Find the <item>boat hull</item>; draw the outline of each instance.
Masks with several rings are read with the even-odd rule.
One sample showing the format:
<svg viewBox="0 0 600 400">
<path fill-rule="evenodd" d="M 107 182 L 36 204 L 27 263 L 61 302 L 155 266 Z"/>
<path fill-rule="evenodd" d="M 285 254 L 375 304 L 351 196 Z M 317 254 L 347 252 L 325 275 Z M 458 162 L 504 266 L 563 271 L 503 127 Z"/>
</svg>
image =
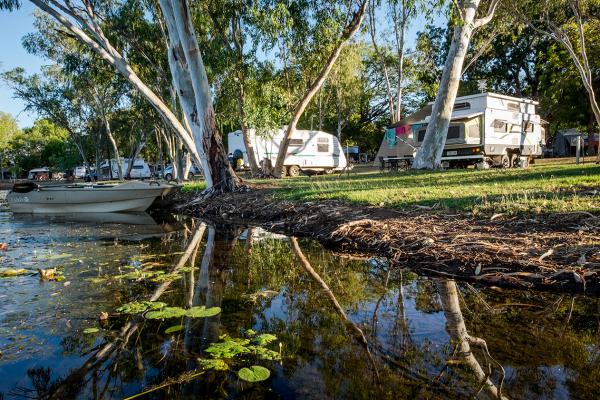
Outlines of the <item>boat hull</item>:
<svg viewBox="0 0 600 400">
<path fill-rule="evenodd" d="M 155 199 L 163 194 L 168 188 L 163 185 L 150 184 L 142 182 L 133 182 L 117 185 L 78 185 L 51 187 L 42 187 L 26 193 L 9 192 L 6 199 L 13 213 L 38 213 L 42 214 L 55 213 L 100 213 L 123 212 L 142 212 L 148 209 Z"/>
</svg>

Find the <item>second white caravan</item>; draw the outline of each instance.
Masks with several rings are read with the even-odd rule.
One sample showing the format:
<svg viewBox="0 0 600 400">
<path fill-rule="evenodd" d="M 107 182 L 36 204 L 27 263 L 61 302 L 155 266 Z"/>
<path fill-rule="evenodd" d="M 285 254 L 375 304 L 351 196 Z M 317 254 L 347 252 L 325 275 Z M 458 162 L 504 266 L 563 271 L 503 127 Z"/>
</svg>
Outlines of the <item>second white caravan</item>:
<svg viewBox="0 0 600 400">
<path fill-rule="evenodd" d="M 337 137 L 326 132 L 307 130 L 296 130 L 291 138 L 284 163 L 284 169 L 282 175 L 298 176 L 302 170 L 330 173 L 336 171 L 343 171 L 347 166 L 347 161 L 340 143 Z M 254 147 L 255 155 L 258 163 L 262 163 L 266 160 L 273 165 L 275 164 L 281 142 L 285 134 L 285 130 L 281 129 L 263 134 L 256 134 L 255 129 L 249 129 L 250 139 Z M 228 133 L 228 151 L 230 158 L 243 160 L 243 168 L 249 168 L 248 157 L 241 130 Z"/>
</svg>

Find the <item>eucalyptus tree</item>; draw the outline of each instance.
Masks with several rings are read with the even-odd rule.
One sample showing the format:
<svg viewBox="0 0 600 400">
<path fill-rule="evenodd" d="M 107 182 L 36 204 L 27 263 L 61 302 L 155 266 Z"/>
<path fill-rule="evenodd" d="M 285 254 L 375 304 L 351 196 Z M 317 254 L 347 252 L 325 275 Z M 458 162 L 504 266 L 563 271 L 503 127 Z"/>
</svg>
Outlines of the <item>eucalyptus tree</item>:
<svg viewBox="0 0 600 400">
<path fill-rule="evenodd" d="M 316 28 L 317 34 L 331 33 L 335 32 L 336 25 L 342 28 L 336 33 L 337 37 L 333 41 L 322 46 L 330 51 L 321 49 L 320 58 L 324 58 L 324 54 L 329 54 L 315 78 L 311 80 L 294 107 L 284 136 L 280 144 L 276 161 L 271 172 L 275 177 L 281 177 L 283 170 L 283 166 L 291 137 L 295 131 L 298 123 L 308 105 L 320 89 L 327 78 L 340 54 L 344 45 L 350 40 L 359 29 L 365 16 L 368 0 L 361 0 L 355 12 L 352 7 L 354 1 L 349 1 L 345 13 L 340 10 L 340 4 L 334 4 L 331 9 L 316 9 L 317 13 L 312 15 L 317 19 Z M 339 24 L 339 16 L 341 12 L 344 24 Z M 318 41 L 324 37 L 313 38 Z M 301 51 L 301 48 L 296 48 L 296 51 Z"/>
<path fill-rule="evenodd" d="M 60 23 L 65 30 L 65 34 L 71 35 L 94 51 L 120 74 L 150 103 L 174 131 L 193 157 L 202 167 L 207 186 L 207 192 L 212 193 L 236 190 L 241 183 L 229 165 L 220 134 L 216 128 L 216 122 L 206 72 L 196 37 L 187 1 L 160 0 L 161 11 L 168 33 L 169 42 L 168 57 L 171 76 L 186 119 L 181 121 L 172 109 L 140 77 L 128 61 L 127 48 L 117 49 L 104 31 L 104 20 L 111 14 L 111 9 L 116 3 L 99 3 L 88 0 L 77 1 L 59 0 L 48 2 L 41 0 L 31 0 L 32 3 Z M 191 129 L 186 128 L 186 122 Z"/>
<path fill-rule="evenodd" d="M 86 136 L 90 120 L 90 109 L 82 98 L 80 93 L 73 89 L 70 82 L 58 71 L 54 68 L 44 68 L 44 78 L 36 74 L 27 76 L 21 67 L 2 73 L 2 78 L 8 86 L 12 88 L 15 96 L 24 102 L 27 110 L 34 110 L 41 115 L 67 131 L 73 143 L 81 155 L 84 165 L 88 165 L 82 137 Z"/>
<path fill-rule="evenodd" d="M 588 98 L 591 109 L 598 127 L 600 127 L 600 107 L 596 98 L 594 81 L 597 75 L 588 55 L 590 44 L 587 36 L 594 31 L 598 31 L 598 11 L 600 7 L 600 0 L 574 0 L 550 1 L 546 0 L 542 2 L 527 2 L 515 5 L 514 9 L 530 28 L 545 37 L 550 38 L 563 46 L 567 52 L 579 74 Z M 600 162 L 600 151 L 597 155 L 597 162 Z"/>
<path fill-rule="evenodd" d="M 18 134 L 20 130 L 15 119 L 9 114 L 4 112 L 0 112 L 0 180 L 4 179 L 5 164 L 8 154 L 9 144 L 13 137 Z"/>
<path fill-rule="evenodd" d="M 406 36 L 408 27 L 424 6 L 420 0 L 376 0 L 371 2 L 368 8 L 368 21 L 370 37 L 374 50 L 380 61 L 380 67 L 384 78 L 390 117 L 390 122 L 394 123 L 402 119 L 402 100 L 405 76 Z M 387 41 L 382 45 L 378 43 L 379 39 L 376 27 L 381 26 L 391 26 L 391 32 L 383 32 L 383 38 L 390 37 L 393 39 Z M 385 23 L 382 24 L 381 14 Z M 396 82 L 392 85 L 392 79 Z"/>
<path fill-rule="evenodd" d="M 500 0 L 489 0 L 485 14 L 478 17 L 481 13 L 480 8 L 482 0 L 465 0 L 455 2 L 455 13 L 458 20 L 454 28 L 453 36 L 451 41 L 436 97 L 432 110 L 431 117 L 428 123 L 422 144 L 417 151 L 413 164 L 414 169 L 434 169 L 441 168 L 441 158 L 446 139 L 451 116 L 458 90 L 463 69 L 464 60 L 473 34 L 492 20 L 497 7 Z"/>
</svg>

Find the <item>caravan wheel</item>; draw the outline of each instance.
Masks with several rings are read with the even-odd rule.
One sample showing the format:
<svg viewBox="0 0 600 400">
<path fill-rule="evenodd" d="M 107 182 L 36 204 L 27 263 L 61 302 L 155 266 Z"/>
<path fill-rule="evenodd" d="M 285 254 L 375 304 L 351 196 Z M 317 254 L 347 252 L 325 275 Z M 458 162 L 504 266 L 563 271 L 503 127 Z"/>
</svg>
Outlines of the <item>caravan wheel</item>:
<svg viewBox="0 0 600 400">
<path fill-rule="evenodd" d="M 506 169 L 511 167 L 511 161 L 510 157 L 506 154 L 502 156 L 500 166 L 502 167 L 500 168 Z"/>
<path fill-rule="evenodd" d="M 519 168 L 521 165 L 520 158 L 518 154 L 514 154 L 512 155 L 511 156 L 511 168 Z"/>
<path fill-rule="evenodd" d="M 294 177 L 296 177 L 300 175 L 300 168 L 297 166 L 294 165 L 289 167 L 289 176 Z"/>
<path fill-rule="evenodd" d="M 281 174 L 281 178 L 283 178 L 287 176 L 287 168 L 286 166 L 282 166 Z"/>
</svg>

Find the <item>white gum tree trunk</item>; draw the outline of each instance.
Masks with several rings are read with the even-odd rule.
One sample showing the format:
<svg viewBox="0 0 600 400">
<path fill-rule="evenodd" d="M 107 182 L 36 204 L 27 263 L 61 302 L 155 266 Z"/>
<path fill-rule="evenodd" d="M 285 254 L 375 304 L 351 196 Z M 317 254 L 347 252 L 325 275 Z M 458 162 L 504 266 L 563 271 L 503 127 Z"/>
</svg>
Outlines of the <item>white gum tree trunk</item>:
<svg viewBox="0 0 600 400">
<path fill-rule="evenodd" d="M 485 17 L 477 19 L 476 14 L 481 0 L 465 0 L 458 11 L 461 18 L 461 24 L 455 27 L 452 40 L 445 64 L 443 73 L 423 142 L 417 151 L 413 164 L 413 169 L 441 169 L 441 158 L 446 139 L 453 108 L 460 82 L 464 62 L 471 38 L 475 30 L 491 21 L 499 0 L 492 0 L 489 5 L 488 12 Z"/>
<path fill-rule="evenodd" d="M 208 80 L 190 15 L 187 1 L 175 0 L 160 0 L 161 7 L 166 22 L 170 40 L 169 57 L 169 62 L 180 101 L 197 147 L 200 158 L 200 165 L 203 171 L 208 189 L 216 192 L 236 190 L 240 183 L 239 179 L 229 164 L 216 122 Z"/>
<path fill-rule="evenodd" d="M 364 18 L 368 0 L 363 0 L 359 9 L 354 15 L 351 21 L 344 29 L 338 43 L 330 55 L 325 65 L 314 82 L 310 86 L 302 98 L 297 104 L 293 112 L 292 117 L 280 146 L 277 158 L 271 174 L 278 178 L 282 175 L 283 164 L 286 157 L 290 139 L 295 131 L 298 123 L 306 108 L 314 96 L 322 86 L 333 67 L 340 54 L 344 44 L 357 32 Z"/>
</svg>

